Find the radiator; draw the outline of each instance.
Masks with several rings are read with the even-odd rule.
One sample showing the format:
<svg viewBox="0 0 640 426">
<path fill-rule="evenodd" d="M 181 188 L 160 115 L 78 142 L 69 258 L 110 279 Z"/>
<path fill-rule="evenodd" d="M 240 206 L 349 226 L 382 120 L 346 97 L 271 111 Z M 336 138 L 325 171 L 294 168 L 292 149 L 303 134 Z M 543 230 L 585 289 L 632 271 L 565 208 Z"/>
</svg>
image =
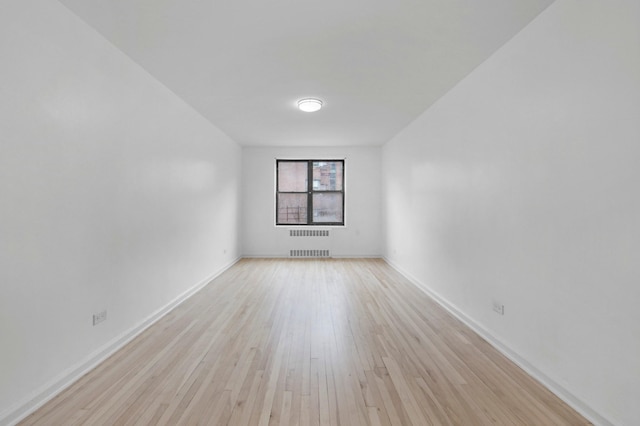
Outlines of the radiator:
<svg viewBox="0 0 640 426">
<path fill-rule="evenodd" d="M 321 230 L 299 229 L 293 229 L 289 231 L 291 237 L 330 237 L 330 230 Z"/>
<path fill-rule="evenodd" d="M 297 258 L 302 258 L 300 257 L 309 258 L 330 258 L 330 250 L 318 249 L 291 249 L 290 252 L 290 257 Z"/>
<path fill-rule="evenodd" d="M 331 243 L 331 234 L 330 230 L 322 229 L 289 229 L 288 247 L 289 257 L 296 258 L 326 258 L 331 257 L 330 253 Z"/>
</svg>

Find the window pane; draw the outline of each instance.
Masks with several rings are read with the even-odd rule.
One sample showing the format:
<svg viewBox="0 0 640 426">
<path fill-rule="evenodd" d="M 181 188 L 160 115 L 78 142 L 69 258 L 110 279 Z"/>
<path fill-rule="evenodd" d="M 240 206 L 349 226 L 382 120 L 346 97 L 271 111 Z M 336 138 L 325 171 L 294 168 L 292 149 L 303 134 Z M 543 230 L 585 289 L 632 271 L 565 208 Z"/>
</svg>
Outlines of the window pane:
<svg viewBox="0 0 640 426">
<path fill-rule="evenodd" d="M 343 197 L 342 193 L 313 193 L 313 223 L 339 223 L 343 222 L 343 214 L 342 210 L 343 204 Z"/>
<path fill-rule="evenodd" d="M 317 162 L 313 162 L 313 190 L 318 191 L 328 190 L 333 191 L 342 191 L 343 173 L 343 162 L 339 161 L 319 161 Z"/>
<path fill-rule="evenodd" d="M 278 191 L 283 192 L 306 192 L 307 190 L 308 169 L 307 162 L 294 162 L 284 161 L 282 162 L 278 162 Z"/>
<path fill-rule="evenodd" d="M 277 224 L 307 224 L 307 193 L 299 194 L 285 194 L 279 193 L 278 198 Z"/>
</svg>

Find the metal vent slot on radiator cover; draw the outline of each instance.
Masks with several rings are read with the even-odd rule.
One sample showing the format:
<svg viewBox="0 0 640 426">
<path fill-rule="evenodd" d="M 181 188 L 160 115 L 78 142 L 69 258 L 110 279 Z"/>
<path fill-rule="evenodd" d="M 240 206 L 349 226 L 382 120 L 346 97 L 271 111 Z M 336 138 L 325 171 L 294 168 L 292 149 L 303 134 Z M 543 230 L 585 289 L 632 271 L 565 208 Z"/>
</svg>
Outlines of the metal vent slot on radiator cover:
<svg viewBox="0 0 640 426">
<path fill-rule="evenodd" d="M 296 249 L 294 250 L 290 250 L 290 257 L 295 257 L 318 258 L 326 258 L 330 257 L 330 251 L 328 250 L 308 249 L 310 250 L 300 249 Z"/>
<path fill-rule="evenodd" d="M 293 229 L 289 231 L 291 237 L 328 237 L 330 230 L 321 230 L 299 229 Z"/>
</svg>

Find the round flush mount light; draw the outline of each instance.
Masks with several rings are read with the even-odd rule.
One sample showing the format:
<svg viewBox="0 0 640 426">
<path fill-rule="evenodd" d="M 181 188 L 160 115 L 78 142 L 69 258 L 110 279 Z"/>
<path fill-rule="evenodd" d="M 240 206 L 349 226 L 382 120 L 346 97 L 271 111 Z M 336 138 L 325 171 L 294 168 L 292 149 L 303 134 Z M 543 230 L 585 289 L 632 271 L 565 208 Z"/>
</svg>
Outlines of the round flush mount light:
<svg viewBox="0 0 640 426">
<path fill-rule="evenodd" d="M 298 101 L 298 107 L 301 111 L 308 112 L 314 112 L 320 110 L 322 107 L 323 103 L 321 100 L 313 98 L 306 98 Z"/>
</svg>

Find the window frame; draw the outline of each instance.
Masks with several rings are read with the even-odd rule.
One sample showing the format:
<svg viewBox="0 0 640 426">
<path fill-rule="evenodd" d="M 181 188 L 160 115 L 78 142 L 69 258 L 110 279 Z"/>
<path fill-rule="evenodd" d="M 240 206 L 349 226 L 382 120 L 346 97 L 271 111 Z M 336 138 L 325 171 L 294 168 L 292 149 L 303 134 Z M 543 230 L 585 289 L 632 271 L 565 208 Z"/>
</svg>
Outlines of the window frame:
<svg viewBox="0 0 640 426">
<path fill-rule="evenodd" d="M 346 222 L 345 200 L 346 198 L 345 184 L 346 178 L 345 159 L 284 159 L 276 158 L 275 167 L 275 216 L 274 221 L 276 227 L 305 227 L 309 226 L 318 227 L 326 226 L 344 227 Z M 279 194 L 303 194 L 307 194 L 307 214 L 306 223 L 278 223 L 279 198 Z M 342 214 L 342 222 L 313 222 L 313 194 L 326 194 L 328 193 L 338 193 L 342 195 L 342 202 L 341 206 Z M 341 190 L 314 190 L 313 185 L 313 164 L 318 162 L 334 162 L 342 164 L 342 173 Z M 306 191 L 279 191 L 279 167 L 280 163 L 307 163 L 307 186 Z"/>
</svg>

